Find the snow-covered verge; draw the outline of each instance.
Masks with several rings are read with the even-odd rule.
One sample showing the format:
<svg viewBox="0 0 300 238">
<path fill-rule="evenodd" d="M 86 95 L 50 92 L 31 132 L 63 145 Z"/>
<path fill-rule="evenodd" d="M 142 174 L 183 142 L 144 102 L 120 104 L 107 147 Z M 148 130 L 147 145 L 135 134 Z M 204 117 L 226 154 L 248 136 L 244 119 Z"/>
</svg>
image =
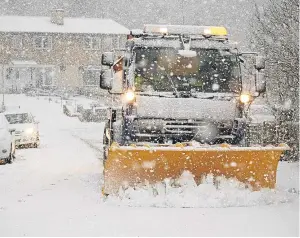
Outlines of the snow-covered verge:
<svg viewBox="0 0 300 238">
<path fill-rule="evenodd" d="M 82 123 L 76 118 L 69 118 L 63 114 L 60 103 L 50 102 L 42 98 L 38 100 L 20 95 L 10 95 L 6 97 L 7 104 L 20 104 L 23 109 L 30 109 L 40 122 L 41 140 L 41 147 L 37 149 L 22 149 L 17 151 L 17 157 L 13 164 L 0 166 L 0 236 L 299 236 L 299 210 L 298 195 L 291 193 L 293 188 L 299 190 L 299 164 L 283 162 L 279 163 L 276 191 L 264 191 L 253 195 L 242 189 L 235 183 L 222 194 L 212 186 L 209 180 L 204 186 L 187 193 L 191 185 L 169 191 L 167 197 L 153 196 L 149 201 L 147 193 L 129 193 L 132 199 L 119 201 L 111 198 L 104 201 L 101 192 L 102 177 L 101 147 L 103 124 L 91 123 Z M 154 199 L 158 199 L 156 207 L 152 207 Z M 231 185 L 224 182 L 224 186 Z M 181 207 L 195 207 L 185 209 Z"/>
</svg>

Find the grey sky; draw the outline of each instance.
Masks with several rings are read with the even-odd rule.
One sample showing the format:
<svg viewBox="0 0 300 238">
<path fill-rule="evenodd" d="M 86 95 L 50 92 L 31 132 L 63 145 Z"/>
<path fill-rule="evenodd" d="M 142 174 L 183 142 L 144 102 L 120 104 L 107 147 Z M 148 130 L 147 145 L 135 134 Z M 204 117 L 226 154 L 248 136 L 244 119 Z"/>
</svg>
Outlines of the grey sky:
<svg viewBox="0 0 300 238">
<path fill-rule="evenodd" d="M 239 42 L 242 46 L 246 45 L 248 26 L 253 13 L 253 0 L 166 0 L 164 1 L 150 0 L 57 0 L 0 0 L 0 14 L 19 15 L 49 15 L 52 8 L 64 8 L 67 16 L 86 17 L 100 17 L 111 18 L 131 29 L 132 28 L 142 28 L 144 23 L 156 23 L 179 24 L 185 23 L 186 24 L 209 25 L 223 25 L 227 27 L 229 31 L 232 40 Z"/>
</svg>

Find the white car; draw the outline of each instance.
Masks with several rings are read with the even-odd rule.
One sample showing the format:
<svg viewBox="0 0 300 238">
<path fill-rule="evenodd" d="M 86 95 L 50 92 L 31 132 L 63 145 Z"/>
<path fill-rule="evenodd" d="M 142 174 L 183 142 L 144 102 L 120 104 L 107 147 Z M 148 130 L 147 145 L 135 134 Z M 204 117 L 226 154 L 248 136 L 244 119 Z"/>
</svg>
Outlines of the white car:
<svg viewBox="0 0 300 238">
<path fill-rule="evenodd" d="M 28 146 L 37 148 L 40 144 L 40 140 L 38 124 L 30 112 L 22 111 L 6 111 L 4 114 L 10 125 L 10 129 L 15 129 L 15 142 L 17 147 L 22 146 Z"/>
<path fill-rule="evenodd" d="M 3 163 L 10 163 L 12 162 L 14 157 L 15 157 L 15 139 L 13 133 L 14 129 L 10 129 L 9 124 L 4 114 L 2 113 L 0 113 L 0 162 Z"/>
</svg>

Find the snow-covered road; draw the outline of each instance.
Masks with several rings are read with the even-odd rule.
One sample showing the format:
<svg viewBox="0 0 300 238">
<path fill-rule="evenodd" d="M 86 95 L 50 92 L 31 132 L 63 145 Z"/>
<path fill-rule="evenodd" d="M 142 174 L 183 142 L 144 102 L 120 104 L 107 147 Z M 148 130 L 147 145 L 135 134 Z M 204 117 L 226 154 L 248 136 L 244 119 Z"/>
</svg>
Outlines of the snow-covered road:
<svg viewBox="0 0 300 238">
<path fill-rule="evenodd" d="M 39 99 L 26 97 L 21 95 L 8 95 L 6 99 L 7 105 L 19 105 L 24 109 L 29 108 L 40 122 L 41 146 L 37 149 L 22 149 L 17 151 L 17 157 L 13 164 L 0 166 L 0 236 L 299 236 L 299 211 L 298 196 L 294 195 L 293 199 L 288 202 L 263 206 L 216 208 L 169 208 L 135 207 L 118 206 L 113 203 L 103 202 L 101 198 L 102 166 L 100 144 L 101 146 L 103 124 L 89 123 L 82 123 L 76 118 L 69 118 L 64 115 L 59 101 L 49 101 L 44 98 Z M 295 188 L 299 189 L 298 178 L 299 163 L 281 163 L 279 167 L 278 185 L 283 189 Z"/>
</svg>

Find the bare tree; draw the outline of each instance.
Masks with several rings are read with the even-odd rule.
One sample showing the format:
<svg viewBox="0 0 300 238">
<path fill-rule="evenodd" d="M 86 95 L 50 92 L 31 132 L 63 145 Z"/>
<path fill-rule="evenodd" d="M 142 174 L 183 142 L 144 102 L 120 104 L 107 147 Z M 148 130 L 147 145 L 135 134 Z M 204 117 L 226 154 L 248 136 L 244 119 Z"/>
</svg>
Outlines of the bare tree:
<svg viewBox="0 0 300 238">
<path fill-rule="evenodd" d="M 256 8 L 254 20 L 252 24 L 251 39 L 252 46 L 256 47 L 266 55 L 267 63 L 266 74 L 268 78 L 268 91 L 275 103 L 283 104 L 289 101 L 293 102 L 291 105 L 298 113 L 299 104 L 298 100 L 299 88 L 299 0 L 267 0 L 267 3 L 263 6 L 259 7 L 255 5 Z M 293 118 L 297 118 L 295 114 Z"/>
<path fill-rule="evenodd" d="M 299 159 L 299 69 L 299 0 L 266 0 L 266 4 L 262 6 L 255 5 L 256 11 L 251 26 L 251 47 L 257 49 L 265 54 L 267 62 L 265 72 L 268 79 L 267 90 L 268 88 L 268 99 L 277 111 L 279 127 L 280 128 L 278 140 L 287 142 L 293 149 L 289 156 L 293 159 Z"/>
</svg>

